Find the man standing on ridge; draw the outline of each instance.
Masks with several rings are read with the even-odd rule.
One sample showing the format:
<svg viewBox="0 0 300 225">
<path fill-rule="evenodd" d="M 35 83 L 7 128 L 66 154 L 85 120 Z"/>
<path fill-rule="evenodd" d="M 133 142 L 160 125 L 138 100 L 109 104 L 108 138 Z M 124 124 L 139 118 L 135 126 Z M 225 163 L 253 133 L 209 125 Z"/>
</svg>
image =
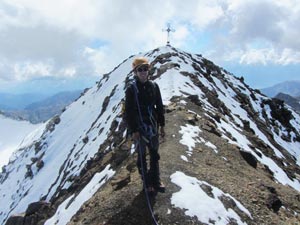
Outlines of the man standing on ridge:
<svg viewBox="0 0 300 225">
<path fill-rule="evenodd" d="M 164 129 L 165 121 L 163 104 L 159 87 L 156 83 L 149 80 L 148 76 L 150 65 L 147 59 L 143 57 L 134 58 L 132 65 L 134 74 L 134 81 L 131 82 L 126 90 L 125 107 L 125 114 L 129 132 L 132 136 L 132 138 L 135 142 L 136 150 L 138 153 L 137 165 L 145 186 L 149 192 L 160 191 L 164 191 L 164 186 L 160 179 L 159 162 L 160 157 L 158 152 L 159 146 L 159 130 L 162 137 L 165 135 Z M 148 171 L 146 157 L 146 147 L 148 147 L 150 158 L 150 167 Z"/>
</svg>

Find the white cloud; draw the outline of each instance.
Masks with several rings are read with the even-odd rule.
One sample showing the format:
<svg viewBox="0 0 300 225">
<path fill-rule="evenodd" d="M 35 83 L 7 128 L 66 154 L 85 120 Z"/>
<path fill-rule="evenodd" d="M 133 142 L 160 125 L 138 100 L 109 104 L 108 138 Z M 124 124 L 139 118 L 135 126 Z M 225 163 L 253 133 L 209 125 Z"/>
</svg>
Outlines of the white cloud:
<svg viewBox="0 0 300 225">
<path fill-rule="evenodd" d="M 85 76 L 106 73 L 128 56 L 143 51 L 153 49 L 166 43 L 166 33 L 161 31 L 170 21 L 176 31 L 171 34 L 171 44 L 180 48 L 199 49 L 193 45 L 201 43 L 203 37 L 207 38 L 210 45 L 205 48 L 204 55 L 217 62 L 229 60 L 247 64 L 258 63 L 266 64 L 271 63 L 282 64 L 299 63 L 298 57 L 300 50 L 300 30 L 296 28 L 300 22 L 300 7 L 299 0 L 198 0 L 192 0 L 187 3 L 180 0 L 165 0 L 141 1 L 121 0 L 116 1 L 104 0 L 88 0 L 84 1 L 76 0 L 1 0 L 0 5 L 0 80 L 23 80 L 39 76 L 64 76 L 68 77 Z M 255 46 L 261 42 L 263 46 Z"/>
<path fill-rule="evenodd" d="M 239 4 L 234 6 L 229 6 L 230 10 L 228 11 L 233 15 L 230 15 L 232 24 L 231 35 L 239 41 L 246 42 L 253 40 L 257 38 L 265 38 L 271 41 L 277 41 L 280 34 L 280 28 L 278 23 L 281 21 L 284 16 L 284 12 L 281 11 L 279 6 L 269 1 L 259 1 L 255 0 L 253 1 L 244 1 L 243 4 Z"/>
<path fill-rule="evenodd" d="M 243 64 L 260 64 L 266 65 L 268 60 L 268 57 L 270 57 L 270 51 L 269 53 L 268 49 L 265 49 L 259 50 L 253 49 L 243 54 L 240 58 L 240 63 Z"/>
<path fill-rule="evenodd" d="M 229 28 L 226 36 L 222 36 L 217 39 L 218 44 L 214 43 L 217 49 L 211 52 L 211 57 L 215 57 L 218 61 L 235 59 L 241 63 L 250 64 L 278 64 L 282 65 L 299 63 L 296 57 L 300 54 L 300 30 L 296 28 L 300 21 L 300 10 L 299 1 L 291 0 L 282 1 L 278 0 L 273 1 L 269 0 L 234 0 L 228 1 L 225 8 L 226 13 L 222 25 Z"/>
<path fill-rule="evenodd" d="M 297 52 L 291 49 L 286 48 L 281 51 L 276 51 L 275 49 L 271 48 L 262 48 L 258 49 L 252 48 L 254 49 L 248 49 L 244 51 L 235 51 L 231 52 L 228 56 L 228 61 L 237 61 L 241 64 L 252 65 L 254 64 L 259 65 L 259 64 L 264 65 L 272 64 L 272 65 L 276 64 L 280 65 L 299 64 L 300 62 L 300 52 Z"/>
<path fill-rule="evenodd" d="M 109 59 L 116 56 L 106 47 L 103 47 L 98 49 L 94 49 L 92 48 L 86 47 L 84 51 L 84 55 L 95 69 L 97 75 L 103 73 L 103 71 L 108 71 L 116 65 L 112 63 L 115 60 L 111 60 Z"/>
<path fill-rule="evenodd" d="M 282 52 L 279 58 L 280 59 L 276 59 L 278 62 L 278 64 L 288 65 L 289 64 L 299 64 L 300 62 L 300 52 L 297 52 L 291 49 L 285 48 Z"/>
<path fill-rule="evenodd" d="M 224 16 L 224 12 L 220 5 L 215 5 L 218 3 L 215 1 L 209 1 L 205 2 L 200 2 L 196 8 L 196 9 L 195 13 L 190 15 L 192 23 L 196 24 L 200 29 L 204 29 L 206 28 L 215 22 L 219 19 L 220 19 Z"/>
<path fill-rule="evenodd" d="M 1 32 L 0 45 L 1 49 L 0 56 L 13 60 L 26 60 L 31 59 L 35 60 L 54 59 L 58 62 L 64 63 L 68 63 L 68 61 L 73 61 L 76 54 L 80 45 L 84 44 L 83 39 L 75 32 L 66 32 L 58 28 L 40 25 L 35 27 L 16 27 L 16 26 L 3 29 Z"/>
<path fill-rule="evenodd" d="M 51 65 L 44 64 L 43 62 L 32 63 L 30 62 L 24 62 L 26 63 L 19 64 L 15 64 L 14 68 L 14 73 L 16 77 L 16 79 L 20 81 L 24 79 L 26 80 L 26 79 L 38 76 L 49 76 L 50 74 L 51 69 Z"/>
</svg>

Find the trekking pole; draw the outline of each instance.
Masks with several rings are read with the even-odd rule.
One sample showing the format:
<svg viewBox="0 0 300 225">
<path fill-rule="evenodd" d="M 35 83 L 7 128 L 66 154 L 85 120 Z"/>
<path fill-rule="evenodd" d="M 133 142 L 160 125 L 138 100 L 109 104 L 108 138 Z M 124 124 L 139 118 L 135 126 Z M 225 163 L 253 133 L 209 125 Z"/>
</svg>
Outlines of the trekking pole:
<svg viewBox="0 0 300 225">
<path fill-rule="evenodd" d="M 141 164 L 141 169 L 143 180 L 142 178 L 143 182 L 144 190 L 146 197 L 147 204 L 152 218 L 153 222 L 155 225 L 159 225 L 156 219 L 150 202 L 149 193 L 147 192 L 146 185 L 146 178 L 144 169 L 143 160 L 142 151 L 141 147 L 140 138 L 138 142 L 139 148 L 138 147 L 139 151 L 139 152 Z"/>
</svg>

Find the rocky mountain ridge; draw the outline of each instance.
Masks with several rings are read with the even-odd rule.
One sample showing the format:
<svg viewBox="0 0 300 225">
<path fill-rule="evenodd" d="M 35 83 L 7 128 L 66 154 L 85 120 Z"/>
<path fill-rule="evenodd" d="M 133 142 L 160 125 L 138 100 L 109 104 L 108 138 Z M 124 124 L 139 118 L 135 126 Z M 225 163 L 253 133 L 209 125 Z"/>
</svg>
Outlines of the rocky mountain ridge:
<svg viewBox="0 0 300 225">
<path fill-rule="evenodd" d="M 281 93 L 278 94 L 274 97 L 283 101 L 290 106 L 297 112 L 300 113 L 300 96 L 298 97 L 293 97 L 287 94 Z"/>
<path fill-rule="evenodd" d="M 287 224 L 299 221 L 300 205 L 300 170 L 299 166 L 300 132 L 300 116 L 282 103 L 267 97 L 245 84 L 242 78 L 238 78 L 199 55 L 191 54 L 167 45 L 140 55 L 147 56 L 152 63 L 151 78 L 159 84 L 166 109 L 166 139 L 161 141 L 160 153 L 161 175 L 167 187 L 166 193 L 159 193 L 150 200 L 158 224 Z M 4 168 L 0 176 L 0 202 L 10 202 L 0 207 L 0 222 L 11 224 L 152 224 L 141 181 L 135 166 L 136 154 L 132 150 L 132 143 L 125 139 L 126 133 L 121 111 L 126 84 L 132 79 L 131 62 L 134 56 L 131 56 L 102 78 L 97 84 L 71 105 L 59 116 L 54 117 L 42 131 L 42 135 L 32 134 L 32 142 L 19 151 L 9 165 Z M 7 219 L 15 213 L 24 213 Z"/>
</svg>

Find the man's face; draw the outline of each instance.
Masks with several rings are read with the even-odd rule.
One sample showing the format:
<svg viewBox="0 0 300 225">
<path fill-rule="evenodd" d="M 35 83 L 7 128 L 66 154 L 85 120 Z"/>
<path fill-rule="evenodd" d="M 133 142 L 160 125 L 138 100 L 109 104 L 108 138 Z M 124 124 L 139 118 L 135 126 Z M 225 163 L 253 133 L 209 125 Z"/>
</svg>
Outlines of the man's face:
<svg viewBox="0 0 300 225">
<path fill-rule="evenodd" d="M 149 65 L 140 65 L 142 66 L 138 66 L 135 70 L 138 78 L 140 82 L 145 83 L 148 79 L 148 77 Z"/>
</svg>

